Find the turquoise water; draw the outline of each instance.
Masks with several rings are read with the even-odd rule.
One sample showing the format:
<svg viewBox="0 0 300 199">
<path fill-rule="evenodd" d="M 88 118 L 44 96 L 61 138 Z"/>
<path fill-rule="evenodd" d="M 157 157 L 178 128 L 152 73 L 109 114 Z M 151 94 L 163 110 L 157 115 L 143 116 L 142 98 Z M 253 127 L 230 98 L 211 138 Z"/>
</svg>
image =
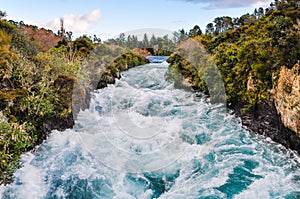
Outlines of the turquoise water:
<svg viewBox="0 0 300 199">
<path fill-rule="evenodd" d="M 63 132 L 53 131 L 47 140 L 33 151 L 23 154 L 22 159 L 24 166 L 15 173 L 15 182 L 10 185 L 0 187 L 0 198 L 31 198 L 96 198 L 137 199 L 159 198 L 163 199 L 230 198 L 284 198 L 288 199 L 300 198 L 300 158 L 292 152 L 266 138 L 253 134 L 241 126 L 240 122 L 220 105 L 213 105 L 199 94 L 174 89 L 172 84 L 164 81 L 164 75 L 169 65 L 163 64 L 150 64 L 131 69 L 122 74 L 123 78 L 107 88 L 93 92 L 90 109 L 80 112 L 74 127 Z"/>
<path fill-rule="evenodd" d="M 146 58 L 150 60 L 151 63 L 162 63 L 166 61 L 169 57 L 170 56 L 147 56 Z"/>
</svg>

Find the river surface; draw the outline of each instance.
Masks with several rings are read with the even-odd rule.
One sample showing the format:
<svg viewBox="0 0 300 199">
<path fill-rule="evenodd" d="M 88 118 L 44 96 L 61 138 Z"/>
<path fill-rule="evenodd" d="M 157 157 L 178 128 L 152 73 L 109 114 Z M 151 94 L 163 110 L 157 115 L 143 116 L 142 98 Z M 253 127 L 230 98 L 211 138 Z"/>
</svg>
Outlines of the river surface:
<svg viewBox="0 0 300 199">
<path fill-rule="evenodd" d="M 33 151 L 26 153 L 22 155 L 23 167 L 15 172 L 15 182 L 10 185 L 0 187 L 0 196 L 5 199 L 64 198 L 86 198 L 147 199 L 151 198 L 170 199 L 227 198 L 285 198 L 289 199 L 300 198 L 300 158 L 296 154 L 267 138 L 256 135 L 242 127 L 241 123 L 222 106 L 217 104 L 213 105 L 200 94 L 174 89 L 173 85 L 164 80 L 164 75 L 168 67 L 166 63 L 154 64 L 153 63 L 134 68 L 122 73 L 122 79 L 104 89 L 93 92 L 90 108 L 79 113 L 75 126 L 63 132 L 53 131 L 47 140 Z"/>
</svg>

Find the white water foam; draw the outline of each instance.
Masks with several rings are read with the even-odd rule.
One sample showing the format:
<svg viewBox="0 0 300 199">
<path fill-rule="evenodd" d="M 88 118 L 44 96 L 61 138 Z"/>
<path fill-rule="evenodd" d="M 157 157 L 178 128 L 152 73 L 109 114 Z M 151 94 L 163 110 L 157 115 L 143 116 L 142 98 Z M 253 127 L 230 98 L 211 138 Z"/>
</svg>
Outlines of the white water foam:
<svg viewBox="0 0 300 199">
<path fill-rule="evenodd" d="M 224 110 L 222 106 L 209 104 L 204 98 L 199 98 L 195 94 L 175 89 L 171 84 L 164 81 L 164 72 L 167 66 L 159 64 L 150 64 L 123 73 L 123 78 L 107 88 L 94 92 L 89 110 L 82 111 L 78 116 L 74 129 L 69 129 L 63 132 L 54 131 L 44 143 L 33 151 L 21 155 L 24 166 L 15 173 L 16 180 L 13 184 L 0 187 L 0 194 L 1 198 L 114 198 L 145 198 L 159 198 L 192 199 L 209 197 L 222 198 L 283 198 L 291 195 L 299 196 L 299 185 L 300 173 L 299 166 L 300 158 L 296 154 L 269 140 L 245 130 L 238 121 Z"/>
</svg>

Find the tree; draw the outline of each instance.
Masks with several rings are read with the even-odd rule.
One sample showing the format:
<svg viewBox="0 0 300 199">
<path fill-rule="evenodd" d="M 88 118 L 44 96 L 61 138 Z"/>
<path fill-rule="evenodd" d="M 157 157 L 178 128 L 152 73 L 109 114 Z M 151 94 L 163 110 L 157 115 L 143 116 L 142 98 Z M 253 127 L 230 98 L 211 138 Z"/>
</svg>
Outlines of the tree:
<svg viewBox="0 0 300 199">
<path fill-rule="evenodd" d="M 230 29 L 233 29 L 233 25 L 234 27 L 233 23 L 232 18 L 228 16 L 224 16 L 226 17 L 223 17 L 222 32 L 226 31 Z"/>
<path fill-rule="evenodd" d="M 220 32 L 221 34 L 221 32 L 223 21 L 221 17 L 216 17 L 218 18 L 215 18 L 213 22 L 215 23 L 215 30 L 214 32 L 217 36 Z"/>
<path fill-rule="evenodd" d="M 147 34 L 146 33 L 144 34 L 143 43 L 144 47 L 149 47 L 149 42 Z"/>
<path fill-rule="evenodd" d="M 275 5 L 272 1 L 270 4 L 270 8 L 273 9 L 275 9 Z"/>
<path fill-rule="evenodd" d="M 256 18 L 258 18 L 259 15 L 257 9 L 255 7 L 254 13 L 253 13 Z"/>
<path fill-rule="evenodd" d="M 253 15 L 251 15 L 248 13 L 243 15 L 238 19 L 238 22 L 239 26 L 249 25 L 256 20 L 255 16 Z"/>
<path fill-rule="evenodd" d="M 183 41 L 189 38 L 188 37 L 188 36 L 184 29 L 181 29 L 181 30 L 173 32 L 173 42 L 176 44 L 178 44 Z"/>
<path fill-rule="evenodd" d="M 1 11 L 0 9 L 0 20 L 8 15 L 6 13 L 5 11 Z"/>
<path fill-rule="evenodd" d="M 118 38 L 114 39 L 110 39 L 106 42 L 104 43 L 110 44 L 122 46 L 125 46 L 126 44 L 125 34 L 123 33 L 121 33 Z"/>
<path fill-rule="evenodd" d="M 61 17 L 60 22 L 60 30 L 58 32 L 58 36 L 61 38 L 65 38 L 66 34 L 65 36 L 66 32 L 64 26 L 64 21 Z"/>
<path fill-rule="evenodd" d="M 68 41 L 72 41 L 72 36 L 73 32 L 72 31 L 68 31 L 67 33 L 66 31 L 67 39 Z"/>
<path fill-rule="evenodd" d="M 8 23 L 12 24 L 16 26 L 18 26 L 19 23 L 15 21 L 11 20 L 8 20 Z"/>
<path fill-rule="evenodd" d="M 233 29 L 235 29 L 239 27 L 240 27 L 239 20 L 241 19 L 238 17 L 234 18 L 232 20 L 233 25 Z"/>
<path fill-rule="evenodd" d="M 261 6 L 258 10 L 258 17 L 261 18 L 264 14 L 264 10 Z"/>
<path fill-rule="evenodd" d="M 188 39 L 187 34 L 184 29 L 182 29 L 178 32 L 180 32 L 180 41 L 183 41 L 187 39 L 187 37 Z"/>
<path fill-rule="evenodd" d="M 82 36 L 81 36 L 74 41 L 74 46 L 79 53 L 79 54 L 83 56 L 87 56 L 94 48 L 93 41 L 85 35 L 84 35 Z"/>
<path fill-rule="evenodd" d="M 102 43 L 101 42 L 101 40 L 98 36 L 97 38 L 97 35 L 94 35 L 93 39 L 93 43 L 98 44 Z"/>
<path fill-rule="evenodd" d="M 193 30 L 192 28 L 189 32 L 189 37 L 193 37 L 198 36 L 202 34 L 202 32 L 199 26 L 197 25 L 196 24 L 193 28 Z"/>
<path fill-rule="evenodd" d="M 132 44 L 132 48 L 138 48 L 140 44 L 139 45 L 140 41 L 139 43 L 137 36 L 133 35 L 132 34 L 131 40 Z"/>
<path fill-rule="evenodd" d="M 233 24 L 232 18 L 228 16 L 224 16 L 222 17 L 218 17 L 214 19 L 215 27 L 214 33 L 217 35 L 222 32 L 224 32 L 230 29 L 233 29 L 234 25 Z"/>
<path fill-rule="evenodd" d="M 157 39 L 154 34 L 153 34 L 150 39 L 150 45 L 153 46 L 157 44 Z"/>
<path fill-rule="evenodd" d="M 213 23 L 209 23 L 208 25 L 207 23 L 206 30 L 206 34 L 213 34 L 214 32 L 214 27 Z"/>
</svg>

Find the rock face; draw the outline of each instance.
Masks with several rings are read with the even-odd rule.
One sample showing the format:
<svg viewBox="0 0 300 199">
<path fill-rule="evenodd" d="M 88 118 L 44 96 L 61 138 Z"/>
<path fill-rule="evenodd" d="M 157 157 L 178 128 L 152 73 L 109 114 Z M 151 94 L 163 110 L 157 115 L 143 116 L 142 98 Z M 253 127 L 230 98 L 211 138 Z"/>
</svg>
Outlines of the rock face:
<svg viewBox="0 0 300 199">
<path fill-rule="evenodd" d="M 151 52 L 145 48 L 136 48 L 131 51 L 137 55 L 141 56 L 142 57 L 152 56 L 154 53 L 152 49 L 152 52 Z"/>
<path fill-rule="evenodd" d="M 285 126 L 281 119 L 280 115 L 277 112 L 275 104 L 272 100 L 270 101 L 263 101 L 254 108 L 245 112 L 242 110 L 244 106 L 243 104 L 235 104 L 229 108 L 233 109 L 235 114 L 242 120 L 242 124 L 254 132 L 265 136 L 270 138 L 274 141 L 281 144 L 286 147 L 296 151 L 300 154 L 300 137 L 293 131 Z"/>
<path fill-rule="evenodd" d="M 300 73 L 299 69 L 300 67 L 297 63 L 292 69 L 288 69 L 285 67 L 281 68 L 277 86 L 275 90 L 275 96 L 274 94 L 275 104 L 278 113 L 281 117 L 281 120 L 285 126 L 289 128 L 295 132 L 300 136 Z"/>
<path fill-rule="evenodd" d="M 44 140 L 48 134 L 54 129 L 62 131 L 68 128 L 71 128 L 74 124 L 74 120 L 72 112 L 72 95 L 75 79 L 76 78 L 65 75 L 59 75 L 57 79 L 54 81 L 54 85 L 53 85 L 57 92 L 59 98 L 59 102 L 55 105 L 56 112 L 58 113 L 53 115 L 45 121 L 44 126 L 45 135 Z"/>
<path fill-rule="evenodd" d="M 117 77 L 117 79 L 121 78 L 121 72 L 137 66 L 149 63 L 149 60 L 144 57 L 139 55 L 132 52 L 128 52 L 130 53 L 125 53 L 116 59 L 111 63 L 109 65 L 103 73 L 98 83 L 97 88 L 97 89 L 101 89 L 107 87 L 108 84 L 114 84 Z"/>
<path fill-rule="evenodd" d="M 300 155 L 300 83 L 299 64 L 296 64 L 291 70 L 283 66 L 279 72 L 278 78 L 271 95 L 270 99 L 264 100 L 248 111 L 242 111 L 244 105 L 240 103 L 233 105 L 233 108 L 237 116 L 241 118 L 243 124 L 256 133 L 269 137 L 273 140 L 293 150 L 296 150 Z M 255 82 L 251 76 L 249 76 L 247 90 L 254 91 L 259 87 L 257 82 Z"/>
<path fill-rule="evenodd" d="M 286 147 L 296 151 L 300 154 L 300 83 L 299 64 L 296 64 L 291 70 L 284 67 L 274 76 L 278 78 L 274 83 L 273 90 L 269 89 L 265 91 L 267 97 L 264 98 L 259 101 L 254 103 L 249 106 L 249 102 L 241 100 L 232 102 L 227 101 L 229 109 L 232 109 L 237 117 L 241 118 L 242 124 L 254 132 L 270 138 L 274 141 L 280 143 Z M 188 68 L 184 60 L 180 60 L 180 57 L 172 56 L 167 60 L 170 62 L 169 73 L 166 77 L 170 80 L 174 82 L 174 86 L 178 88 L 185 88 L 185 82 L 187 82 L 191 85 L 196 82 L 197 76 L 193 76 L 192 69 Z M 255 98 L 255 94 L 260 93 L 260 88 L 263 88 L 264 83 L 260 80 L 254 77 L 253 73 L 250 73 L 247 77 L 247 90 L 246 94 Z M 205 92 L 205 87 L 194 87 L 196 91 Z"/>
</svg>

